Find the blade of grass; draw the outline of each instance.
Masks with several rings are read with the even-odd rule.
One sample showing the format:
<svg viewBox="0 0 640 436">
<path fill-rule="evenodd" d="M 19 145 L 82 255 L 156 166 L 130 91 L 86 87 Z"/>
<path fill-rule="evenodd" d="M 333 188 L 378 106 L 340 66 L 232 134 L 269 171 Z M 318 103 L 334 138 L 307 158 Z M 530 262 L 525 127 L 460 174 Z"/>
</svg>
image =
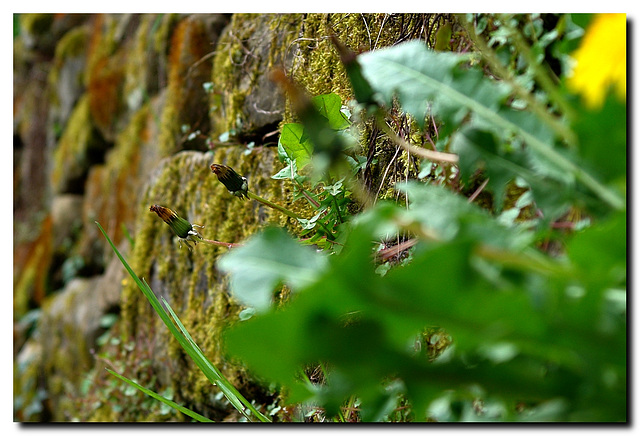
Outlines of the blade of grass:
<svg viewBox="0 0 640 436">
<path fill-rule="evenodd" d="M 259 412 L 242 396 L 202 353 L 184 327 L 178 320 L 177 324 L 181 327 L 182 333 L 178 330 L 167 312 L 162 306 L 155 294 L 145 281 L 140 279 L 131 268 L 117 249 L 100 224 L 96 220 L 96 224 L 123 265 L 172 334 L 180 344 L 185 351 L 213 384 L 219 387 L 233 406 L 249 420 L 251 420 L 251 416 L 247 412 L 247 407 L 261 421 L 270 423 L 270 419 Z M 178 319 L 174 312 L 171 310 L 173 318 Z M 248 406 L 243 408 L 243 404 Z"/>
<path fill-rule="evenodd" d="M 206 370 L 201 368 L 210 380 L 215 379 L 217 384 L 226 396 L 232 403 L 236 409 L 241 410 L 245 407 L 248 409 L 263 422 L 270 422 L 270 419 L 265 416 L 261 413 L 247 400 L 238 392 L 235 388 L 202 353 L 202 352 L 171 307 L 165 299 L 161 297 L 164 304 L 175 322 L 185 337 L 193 347 L 206 366 Z M 207 375 L 207 370 L 211 372 L 211 376 Z"/>
<path fill-rule="evenodd" d="M 171 407 L 200 422 L 215 422 L 178 404 L 150 390 L 127 378 L 113 371 L 108 368 L 105 368 L 108 372 L 116 377 L 155 399 L 164 403 Z"/>
</svg>

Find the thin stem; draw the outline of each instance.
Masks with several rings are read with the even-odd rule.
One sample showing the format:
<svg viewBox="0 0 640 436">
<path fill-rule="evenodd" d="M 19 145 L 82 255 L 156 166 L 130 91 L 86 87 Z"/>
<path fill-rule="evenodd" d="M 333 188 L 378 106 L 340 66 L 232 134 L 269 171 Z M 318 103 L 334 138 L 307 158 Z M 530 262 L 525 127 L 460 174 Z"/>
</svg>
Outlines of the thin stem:
<svg viewBox="0 0 640 436">
<path fill-rule="evenodd" d="M 200 237 L 199 239 L 198 237 L 198 242 L 201 242 L 206 243 L 211 245 L 227 247 L 228 248 L 237 247 L 241 245 L 241 244 L 232 243 L 216 241 L 217 240 L 212 240 Z"/>
<path fill-rule="evenodd" d="M 435 161 L 453 164 L 457 164 L 459 160 L 458 155 L 450 153 L 441 152 L 418 147 L 409 143 L 395 133 L 387 124 L 381 116 L 376 117 L 377 123 L 383 132 L 395 143 L 407 151 L 419 157 Z"/>
<path fill-rule="evenodd" d="M 247 195 L 248 197 L 261 203 L 267 206 L 277 210 L 286 215 L 290 217 L 298 220 L 303 219 L 291 211 L 262 197 L 248 190 Z"/>
<path fill-rule="evenodd" d="M 300 182 L 294 179 L 294 180 L 298 186 L 302 194 L 316 209 L 320 207 L 321 206 L 312 196 L 303 186 Z"/>
<path fill-rule="evenodd" d="M 247 196 L 252 199 L 257 201 L 267 206 L 277 210 L 290 217 L 297 220 L 303 219 L 293 212 L 264 198 L 250 191 L 247 191 Z M 332 240 L 335 238 L 333 235 L 321 221 L 317 221 L 317 223 L 326 233 L 328 238 Z"/>
<path fill-rule="evenodd" d="M 488 178 L 483 181 L 483 182 L 476 190 L 468 199 L 468 202 L 471 203 L 473 202 L 486 186 L 488 184 L 489 180 L 489 178 Z"/>
</svg>

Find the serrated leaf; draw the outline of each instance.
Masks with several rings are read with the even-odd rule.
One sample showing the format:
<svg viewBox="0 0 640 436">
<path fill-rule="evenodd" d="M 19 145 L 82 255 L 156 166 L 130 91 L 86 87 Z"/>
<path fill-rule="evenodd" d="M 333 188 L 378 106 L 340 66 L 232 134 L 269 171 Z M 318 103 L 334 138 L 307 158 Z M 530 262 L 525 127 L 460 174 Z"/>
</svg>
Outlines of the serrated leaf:
<svg viewBox="0 0 640 436">
<path fill-rule="evenodd" d="M 325 266 L 326 258 L 321 254 L 316 252 L 311 248 L 300 245 L 283 230 L 275 227 L 270 227 L 249 239 L 246 243 L 225 255 L 218 260 L 217 265 L 222 271 L 230 275 L 230 285 L 232 293 L 242 304 L 255 308 L 260 311 L 265 310 L 271 306 L 273 292 L 279 284 L 284 283 L 295 291 L 313 282 Z"/>
<path fill-rule="evenodd" d="M 363 54 L 357 58 L 363 69 L 363 74 L 380 97 L 383 103 L 389 105 L 397 98 L 404 110 L 413 115 L 422 127 L 428 111 L 442 119 L 446 129 L 456 128 L 467 114 L 472 113 L 476 127 L 490 130 L 503 140 L 515 134 L 538 154 L 561 170 L 574 176 L 611 207 L 619 210 L 624 208 L 624 200 L 618 193 L 611 190 L 574 162 L 561 154 L 553 146 L 549 129 L 532 114 L 524 111 L 516 111 L 505 105 L 505 100 L 511 90 L 503 83 L 493 81 L 484 76 L 481 71 L 475 68 L 461 69 L 460 64 L 469 59 L 468 55 L 443 52 L 434 52 L 428 49 L 424 43 L 419 41 L 410 41 L 399 45 Z"/>
<path fill-rule="evenodd" d="M 408 182 L 397 185 L 398 189 L 406 194 L 410 202 L 410 208 L 402 213 L 402 218 L 405 222 L 416 221 L 426 228 L 432 229 L 441 240 L 452 240 L 456 238 L 470 238 L 488 245 L 516 250 L 524 247 L 532 241 L 533 234 L 522 229 L 503 224 L 489 215 L 486 211 L 469 202 L 464 198 L 441 186 L 427 185 L 416 182 Z"/>
</svg>

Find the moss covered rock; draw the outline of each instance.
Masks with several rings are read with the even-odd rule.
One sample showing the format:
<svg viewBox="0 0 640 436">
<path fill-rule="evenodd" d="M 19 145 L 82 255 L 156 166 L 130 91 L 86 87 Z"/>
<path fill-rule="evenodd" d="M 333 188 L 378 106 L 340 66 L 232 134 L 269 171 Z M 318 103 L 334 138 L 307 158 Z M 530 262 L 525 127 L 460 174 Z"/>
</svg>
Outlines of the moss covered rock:
<svg viewBox="0 0 640 436">
<path fill-rule="evenodd" d="M 269 79 L 273 69 L 283 69 L 312 95 L 335 92 L 346 102 L 353 97 L 348 79 L 328 36 L 332 32 L 354 51 L 370 50 L 418 37 L 431 41 L 436 17 L 423 14 L 286 14 L 178 15 L 103 14 L 86 16 L 48 41 L 47 31 L 66 22 L 64 16 L 25 16 L 25 36 L 17 42 L 15 86 L 30 93 L 15 93 L 14 144 L 18 145 L 15 218 L 39 224 L 37 230 L 18 226 L 22 237 L 14 250 L 18 255 L 14 307 L 18 318 L 42 304 L 42 321 L 33 334 L 21 329 L 21 363 L 15 415 L 18 419 L 115 421 L 184 420 L 184 416 L 164 409 L 138 392 L 134 394 L 103 370 L 107 359 L 115 369 L 178 402 L 216 420 L 238 418 L 167 331 L 96 229 L 94 221 L 99 221 L 126 256 L 136 273 L 169 302 L 202 350 L 248 398 L 267 405 L 278 395 L 261 385 L 225 355 L 220 332 L 236 320 L 241 309 L 228 292 L 227 279 L 216 270 L 216 261 L 228 248 L 199 244 L 191 251 L 179 245 L 171 229 L 148 208 L 155 203 L 170 208 L 192 223 L 205 226 L 200 232 L 207 239 L 239 243 L 269 223 L 285 227 L 294 233 L 300 232 L 299 223 L 255 201 L 241 200 L 229 194 L 208 167 L 214 162 L 231 166 L 249 180 L 250 190 L 307 218 L 315 214 L 303 200 L 294 201 L 292 184 L 270 178 L 282 168 L 275 146 L 280 125 L 296 120 L 284 96 Z M 54 239 L 49 194 L 72 194 L 81 203 L 81 226 L 66 250 L 69 258 L 80 257 L 85 265 L 58 290 L 49 279 L 59 273 L 64 260 L 52 262 L 54 247 L 64 246 L 62 235 Z M 369 160 L 370 191 L 383 195 L 394 180 L 411 176 L 417 164 L 365 125 L 361 145 Z M 38 67 L 49 72 L 48 81 L 37 82 L 30 63 L 37 59 L 36 51 L 49 47 L 54 63 L 40 59 Z M 110 312 L 119 312 L 119 319 L 103 338 L 99 318 Z M 32 208 L 26 207 L 29 189 L 45 186 L 44 193 Z M 398 124 L 411 136 L 412 121 L 401 119 Z M 41 404 L 41 412 L 25 414 L 29 404 Z M 218 139 L 226 132 L 233 133 L 227 142 Z M 108 297 L 96 302 L 97 290 Z M 49 165 L 37 165 L 37 157 Z"/>
</svg>

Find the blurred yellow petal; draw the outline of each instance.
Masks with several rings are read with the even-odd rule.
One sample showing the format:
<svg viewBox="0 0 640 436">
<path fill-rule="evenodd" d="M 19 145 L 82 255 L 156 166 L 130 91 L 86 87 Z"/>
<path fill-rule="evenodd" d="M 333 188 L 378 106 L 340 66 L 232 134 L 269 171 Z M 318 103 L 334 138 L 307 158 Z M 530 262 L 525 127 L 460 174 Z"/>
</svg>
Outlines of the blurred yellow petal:
<svg viewBox="0 0 640 436">
<path fill-rule="evenodd" d="M 609 89 L 613 85 L 617 94 L 622 100 L 626 100 L 626 14 L 598 14 L 593 19 L 586 31 L 580 46 L 573 54 L 576 64 L 572 75 L 568 80 L 568 85 L 571 90 L 582 95 L 588 106 L 595 108 L 601 106 Z"/>
</svg>

